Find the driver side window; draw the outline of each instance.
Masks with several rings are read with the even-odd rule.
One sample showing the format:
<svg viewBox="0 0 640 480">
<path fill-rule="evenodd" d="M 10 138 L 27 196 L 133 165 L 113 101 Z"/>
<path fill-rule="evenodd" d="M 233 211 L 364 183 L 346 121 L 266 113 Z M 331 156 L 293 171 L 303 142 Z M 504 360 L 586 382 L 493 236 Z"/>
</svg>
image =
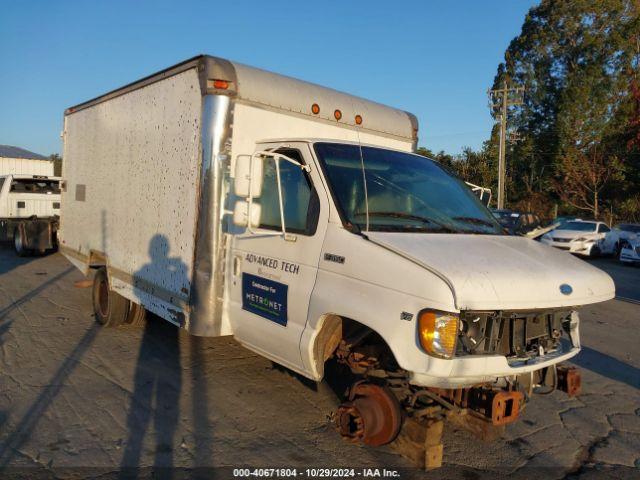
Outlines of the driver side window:
<svg viewBox="0 0 640 480">
<path fill-rule="evenodd" d="M 300 168 L 285 160 L 280 160 L 279 164 L 285 227 L 288 232 L 309 235 L 314 235 L 317 226 L 318 216 L 318 197 L 306 173 Z M 264 164 L 262 195 L 256 200 L 261 206 L 261 217 L 260 228 L 275 230 L 281 230 L 281 223 L 276 166 L 276 161 L 272 158 L 267 158 Z M 300 152 L 296 150 L 279 150 L 278 152 L 303 164 Z"/>
</svg>

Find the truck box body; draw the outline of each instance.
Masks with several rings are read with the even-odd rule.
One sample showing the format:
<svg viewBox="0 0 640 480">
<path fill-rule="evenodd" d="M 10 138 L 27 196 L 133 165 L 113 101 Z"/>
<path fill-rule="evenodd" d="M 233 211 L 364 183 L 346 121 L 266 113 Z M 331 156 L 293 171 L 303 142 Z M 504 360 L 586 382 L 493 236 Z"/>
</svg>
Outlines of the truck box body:
<svg viewBox="0 0 640 480">
<path fill-rule="evenodd" d="M 29 175 L 52 176 L 54 175 L 54 166 L 53 161 L 46 159 L 19 158 L 3 157 L 0 151 L 0 176 L 5 175 L 10 175 L 14 174 L 19 175 Z"/>
<path fill-rule="evenodd" d="M 224 192 L 235 157 L 252 152 L 261 139 L 310 137 L 355 141 L 409 151 L 415 147 L 417 131 L 416 118 L 405 112 L 319 86 L 217 58 L 201 56 L 65 111 L 62 218 L 59 235 L 62 252 L 84 271 L 98 258 L 107 258 L 113 287 L 125 297 L 142 303 L 150 310 L 199 335 L 231 334 L 224 306 L 224 254 L 221 228 L 224 206 Z M 318 115 L 312 112 L 312 104 L 321 106 Z M 363 119 L 362 125 L 356 125 L 356 115 Z M 223 90 L 215 81 L 224 79 Z M 336 109 L 343 115 L 336 120 Z"/>
</svg>

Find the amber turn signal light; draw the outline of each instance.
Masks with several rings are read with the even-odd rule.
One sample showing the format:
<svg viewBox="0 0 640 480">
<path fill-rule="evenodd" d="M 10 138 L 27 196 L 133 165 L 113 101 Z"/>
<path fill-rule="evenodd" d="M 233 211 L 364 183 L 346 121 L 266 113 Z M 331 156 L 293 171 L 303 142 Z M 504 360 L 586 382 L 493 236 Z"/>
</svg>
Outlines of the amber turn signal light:
<svg viewBox="0 0 640 480">
<path fill-rule="evenodd" d="M 419 319 L 418 323 L 420 344 L 425 351 L 432 355 L 444 358 L 452 358 L 454 354 L 455 350 L 458 331 L 458 317 L 453 314 L 428 310 L 424 310 L 419 315 Z"/>
</svg>

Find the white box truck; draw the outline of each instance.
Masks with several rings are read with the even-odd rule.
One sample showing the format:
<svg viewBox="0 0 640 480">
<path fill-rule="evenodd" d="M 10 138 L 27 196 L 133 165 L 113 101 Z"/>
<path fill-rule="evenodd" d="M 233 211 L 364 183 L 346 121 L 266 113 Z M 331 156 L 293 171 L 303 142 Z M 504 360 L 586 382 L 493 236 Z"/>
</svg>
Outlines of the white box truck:
<svg viewBox="0 0 640 480">
<path fill-rule="evenodd" d="M 110 326 L 139 320 L 146 310 L 199 336 L 233 335 L 240 344 L 308 378 L 322 382 L 328 364 L 352 382 L 334 419 L 342 436 L 371 445 L 390 443 L 408 421 L 427 426 L 452 411 L 496 427 L 515 420 L 529 394 L 545 385 L 576 393 L 580 376 L 573 370 L 556 366 L 580 352 L 578 306 L 612 299 L 615 285 L 607 274 L 567 254 L 526 238 L 507 235 L 470 189 L 432 160 L 415 154 L 418 129 L 416 118 L 409 113 L 306 82 L 210 56 L 199 56 L 67 110 L 64 117 L 64 154 L 60 248 L 65 256 L 86 274 L 95 269 L 93 296 L 96 321 Z M 426 455 L 438 456 L 437 448 Z"/>
<path fill-rule="evenodd" d="M 41 253 L 56 248 L 56 233 L 58 225 L 60 208 L 60 177 L 40 175 L 9 174 L 11 175 L 0 175 L 0 241 L 12 241 L 17 256 L 26 256 L 36 253 Z"/>
</svg>

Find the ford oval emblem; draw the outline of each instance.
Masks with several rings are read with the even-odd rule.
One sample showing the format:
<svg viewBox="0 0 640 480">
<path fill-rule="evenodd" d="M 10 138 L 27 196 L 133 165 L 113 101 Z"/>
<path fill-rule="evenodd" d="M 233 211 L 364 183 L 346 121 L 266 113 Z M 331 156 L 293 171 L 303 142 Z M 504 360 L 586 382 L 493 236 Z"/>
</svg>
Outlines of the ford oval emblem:
<svg viewBox="0 0 640 480">
<path fill-rule="evenodd" d="M 568 284 L 561 284 L 559 288 L 561 293 L 564 295 L 570 295 L 572 292 L 573 291 L 572 287 Z"/>
</svg>

